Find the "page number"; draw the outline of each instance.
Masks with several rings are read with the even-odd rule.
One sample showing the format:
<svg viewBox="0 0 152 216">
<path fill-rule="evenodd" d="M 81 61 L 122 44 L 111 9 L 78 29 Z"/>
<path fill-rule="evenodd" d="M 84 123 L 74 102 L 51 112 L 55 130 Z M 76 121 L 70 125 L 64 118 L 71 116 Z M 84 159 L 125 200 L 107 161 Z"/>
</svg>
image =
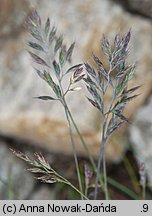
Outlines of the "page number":
<svg viewBox="0 0 152 216">
<path fill-rule="evenodd" d="M 143 208 L 141 212 L 148 212 L 148 204 L 143 204 Z"/>
</svg>

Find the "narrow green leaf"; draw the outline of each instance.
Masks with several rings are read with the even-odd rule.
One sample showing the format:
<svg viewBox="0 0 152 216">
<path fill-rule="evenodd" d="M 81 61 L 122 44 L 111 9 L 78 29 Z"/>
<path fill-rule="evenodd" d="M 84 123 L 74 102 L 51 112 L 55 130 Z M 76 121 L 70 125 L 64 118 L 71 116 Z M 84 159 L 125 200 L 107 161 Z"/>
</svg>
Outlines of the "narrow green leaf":
<svg viewBox="0 0 152 216">
<path fill-rule="evenodd" d="M 118 122 L 113 126 L 110 128 L 109 127 L 106 134 L 106 138 L 107 137 L 110 135 L 116 130 L 122 126 L 125 122 L 126 121 L 121 120 L 123 121 Z"/>
<path fill-rule="evenodd" d="M 55 53 L 56 52 L 61 48 L 63 41 L 63 36 L 62 35 L 58 37 L 56 41 L 55 47 L 54 48 Z"/>
<path fill-rule="evenodd" d="M 135 67 L 137 66 L 133 65 L 130 67 L 129 67 L 125 73 L 125 75 L 121 83 L 117 86 L 116 91 L 116 95 L 117 95 L 124 89 L 126 85 L 133 77 L 135 71 Z"/>
<path fill-rule="evenodd" d="M 103 79 L 103 76 L 108 82 L 108 74 L 106 70 L 103 65 L 99 67 L 99 71 L 98 72 L 99 76 Z"/>
<path fill-rule="evenodd" d="M 91 99 L 87 97 L 88 101 L 95 107 L 100 110 L 100 108 L 98 104 L 94 101 Z"/>
<path fill-rule="evenodd" d="M 96 82 L 93 81 L 89 75 L 87 75 L 87 78 L 83 78 L 83 80 L 90 86 L 94 86 L 97 90 L 98 88 L 98 87 L 96 83 Z"/>
<path fill-rule="evenodd" d="M 131 80 L 133 77 L 135 71 L 136 65 L 134 64 L 127 73 L 125 77 L 125 78 L 127 81 L 127 82 Z"/>
<path fill-rule="evenodd" d="M 102 113 L 103 113 L 103 111 L 102 102 L 98 100 L 97 102 L 97 100 L 93 101 L 93 100 L 87 97 L 88 101 Z"/>
<path fill-rule="evenodd" d="M 128 119 L 123 115 L 122 115 L 120 110 L 115 110 L 114 113 L 116 115 L 122 120 L 128 122 Z"/>
<path fill-rule="evenodd" d="M 53 63 L 54 69 L 57 76 L 58 77 L 60 77 L 60 67 L 58 63 L 54 60 Z"/>
<path fill-rule="evenodd" d="M 55 93 L 58 97 L 59 98 L 63 97 L 62 96 L 61 90 L 59 86 L 60 85 L 55 84 L 55 85 L 53 89 Z"/>
<path fill-rule="evenodd" d="M 48 18 L 45 24 L 45 33 L 47 37 L 50 27 L 50 19 Z"/>
<path fill-rule="evenodd" d="M 35 98 L 43 100 L 57 100 L 55 98 L 48 96 L 37 96 L 39 97 L 35 97 Z"/>
<path fill-rule="evenodd" d="M 112 128 L 114 126 L 115 122 L 115 115 L 113 114 L 108 124 L 108 125 L 107 129 Z"/>
<path fill-rule="evenodd" d="M 66 60 L 69 62 L 71 62 L 71 59 L 74 48 L 75 44 L 75 42 L 73 42 L 69 48 L 67 52 Z"/>
<path fill-rule="evenodd" d="M 33 42 L 29 42 L 28 44 L 30 47 L 39 51 L 43 51 L 44 53 L 44 49 L 42 48 L 43 47 L 38 44 Z"/>
<path fill-rule="evenodd" d="M 125 87 L 128 81 L 128 78 L 126 78 L 126 75 L 118 86 L 117 85 L 115 92 L 116 90 L 116 95 L 118 95 Z"/>
<path fill-rule="evenodd" d="M 82 64 L 77 64 L 79 65 L 75 65 L 71 67 L 67 70 L 65 74 L 67 74 L 74 71 L 75 70 L 82 66 Z"/>
<path fill-rule="evenodd" d="M 140 84 L 139 86 L 137 86 L 126 91 L 124 94 L 131 94 L 135 91 L 139 89 L 141 86 Z"/>
<path fill-rule="evenodd" d="M 49 43 L 51 44 L 55 38 L 56 33 L 56 29 L 55 26 L 53 26 L 50 32 L 49 37 Z"/>
<path fill-rule="evenodd" d="M 41 41 L 42 43 L 43 40 L 38 29 L 32 27 L 31 29 L 29 26 L 29 31 L 32 36 L 39 41 Z"/>
<path fill-rule="evenodd" d="M 118 108 L 121 112 L 125 106 L 125 102 L 122 100 L 121 100 L 117 102 L 111 110 L 112 112 L 117 109 L 118 111 Z"/>
<path fill-rule="evenodd" d="M 48 72 L 44 71 L 45 80 L 50 86 L 59 99 L 63 96 L 62 95 L 60 87 L 54 82 L 52 78 Z"/>
<path fill-rule="evenodd" d="M 138 95 L 135 95 L 125 98 L 125 102 L 129 102 L 139 96 L 141 94 L 136 94 Z"/>
<path fill-rule="evenodd" d="M 124 83 L 122 82 L 117 86 L 115 92 L 116 90 L 116 95 L 117 95 L 122 91 Z"/>
<path fill-rule="evenodd" d="M 59 56 L 59 61 L 62 66 L 65 62 L 66 58 L 66 53 L 65 49 L 61 49 Z"/>
<path fill-rule="evenodd" d="M 48 72 L 46 71 L 44 71 L 45 82 L 46 81 L 53 89 L 53 87 L 55 84 L 52 78 Z"/>
<path fill-rule="evenodd" d="M 88 63 L 84 63 L 86 70 L 89 74 L 91 76 L 95 79 L 96 79 L 96 73 L 94 69 L 94 68 L 91 67 Z"/>
<path fill-rule="evenodd" d="M 95 100 L 98 104 L 98 106 L 100 107 L 100 111 L 103 115 L 104 112 L 103 107 L 104 107 L 103 102 L 100 96 L 101 95 L 97 95 L 97 98 L 96 96 Z"/>
<path fill-rule="evenodd" d="M 92 84 L 91 86 L 87 86 L 87 88 L 89 92 L 92 96 L 93 97 L 96 104 L 98 104 L 98 106 L 101 112 L 103 113 L 103 102 L 100 95 L 97 90 L 96 87 L 95 88 Z"/>
<path fill-rule="evenodd" d="M 93 86 L 88 86 L 87 84 L 87 88 L 89 92 L 92 96 L 93 98 L 97 98 L 98 94 L 95 87 Z"/>
</svg>

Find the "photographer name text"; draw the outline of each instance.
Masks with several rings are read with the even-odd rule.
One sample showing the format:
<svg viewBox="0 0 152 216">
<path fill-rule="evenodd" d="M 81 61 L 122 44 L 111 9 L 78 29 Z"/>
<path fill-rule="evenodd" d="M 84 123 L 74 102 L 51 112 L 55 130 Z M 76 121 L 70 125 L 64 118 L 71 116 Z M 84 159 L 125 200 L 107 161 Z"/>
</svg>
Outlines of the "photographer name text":
<svg viewBox="0 0 152 216">
<path fill-rule="evenodd" d="M 87 203 L 84 205 L 77 204 L 73 205 L 57 205 L 53 203 L 54 204 L 40 205 L 28 205 L 21 203 L 23 204 L 21 204 L 17 206 L 14 204 L 10 205 L 4 204 L 3 207 L 3 212 L 4 214 L 11 213 L 15 214 L 16 212 L 21 213 L 51 213 L 49 212 L 56 213 L 80 213 L 82 212 L 97 213 L 116 212 L 117 210 L 116 206 L 110 204 L 106 204 L 106 205 L 102 203 L 99 205 L 95 205 L 88 203 Z"/>
</svg>

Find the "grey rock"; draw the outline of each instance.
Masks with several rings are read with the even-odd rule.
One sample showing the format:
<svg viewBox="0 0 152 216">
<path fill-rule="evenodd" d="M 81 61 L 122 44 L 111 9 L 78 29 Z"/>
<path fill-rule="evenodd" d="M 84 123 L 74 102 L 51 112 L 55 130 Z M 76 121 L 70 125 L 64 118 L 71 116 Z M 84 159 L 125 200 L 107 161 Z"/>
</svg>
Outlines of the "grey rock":
<svg viewBox="0 0 152 216">
<path fill-rule="evenodd" d="M 30 194 L 32 191 L 34 187 L 34 181 L 33 177 L 29 172 L 25 171 L 25 164 L 20 160 L 15 157 L 8 147 L 5 142 L 0 141 L 0 199 L 27 199 L 27 198 Z"/>
<path fill-rule="evenodd" d="M 119 3 L 123 5 L 125 8 L 133 13 L 137 13 L 143 16 L 145 16 L 151 19 L 152 19 L 152 1 L 150 0 L 112 0 Z"/>
<path fill-rule="evenodd" d="M 33 100 L 33 96 L 46 95 L 50 94 L 50 88 L 37 76 L 32 67 L 31 59 L 27 53 L 25 44 L 29 38 L 24 30 L 20 35 L 15 30 L 16 37 L 12 37 L 11 32 L 6 35 L 0 43 L 1 48 L 0 53 L 0 99 L 1 103 L 0 110 L 0 133 L 4 135 L 26 140 L 41 146 L 53 152 L 58 152 L 67 154 L 71 154 L 72 150 L 69 142 L 68 129 L 66 125 L 66 121 L 63 109 L 58 103 L 50 103 Z M 31 4 L 37 5 L 37 9 L 44 20 L 44 22 L 49 15 L 53 23 L 56 23 L 60 32 L 64 33 L 65 37 L 65 41 L 69 44 L 75 40 L 77 41 L 73 64 L 81 62 L 85 60 L 89 62 L 92 50 L 98 54 L 100 49 L 99 46 L 101 35 L 104 33 L 112 39 L 119 30 L 126 33 L 131 26 L 132 28 L 131 54 L 130 58 L 131 62 L 135 60 L 139 60 L 138 72 L 135 80 L 133 80 L 132 85 L 136 84 L 147 83 L 143 87 L 144 94 L 131 105 L 127 107 L 127 116 L 131 117 L 147 98 L 151 90 L 152 82 L 151 72 L 152 60 L 151 56 L 152 32 L 151 23 L 146 19 L 137 17 L 126 12 L 118 5 L 106 0 L 98 0 L 94 1 L 88 0 L 81 1 L 77 0 L 72 1 L 68 0 L 51 0 L 35 1 L 31 1 L 26 1 L 25 13 L 27 14 L 31 7 Z M 94 156 L 98 155 L 99 150 L 100 132 L 98 128 L 99 118 L 98 114 L 85 98 L 85 91 L 70 94 L 68 100 L 70 108 L 83 134 L 87 141 L 89 147 Z M 110 160 L 117 159 L 121 157 L 124 150 L 122 143 L 116 143 L 113 147 L 109 148 L 109 156 Z M 78 154 L 84 155 L 85 153 L 80 143 L 77 144 Z M 20 9 L 20 3 L 15 5 L 14 10 Z M 13 16 L 10 11 L 7 16 Z M 133 109 L 132 105 L 136 105 L 136 108 Z M 98 55 L 102 58 L 102 54 Z"/>
<path fill-rule="evenodd" d="M 133 10 L 140 13 L 141 14 L 151 18 L 152 20 L 152 1 L 150 0 L 129 0 L 128 3 L 129 1 L 129 5 L 132 9 Z"/>
<path fill-rule="evenodd" d="M 12 39 L 16 39 L 20 37 L 20 35 L 24 30 L 24 25 L 25 19 L 30 9 L 29 4 L 27 0 L 21 0 L 23 1 L 17 0 L 1 0 L 0 3 L 0 15 L 1 13 L 0 20 L 0 24 L 1 28 L 0 33 L 0 41 L 1 39 L 0 45 L 2 45 L 4 41 L 9 39 L 10 36 L 10 34 Z"/>
<path fill-rule="evenodd" d="M 150 184 L 151 184 L 152 187 L 152 96 L 149 102 L 149 103 L 138 111 L 136 116 L 135 117 L 134 122 L 130 129 L 131 141 L 135 150 L 135 155 L 139 163 L 144 162 L 145 164 L 146 169 Z"/>
<path fill-rule="evenodd" d="M 32 193 L 32 195 L 28 198 L 31 200 L 55 200 L 56 196 L 55 195 L 54 187 L 53 189 L 51 184 L 50 186 L 42 186 Z"/>
</svg>

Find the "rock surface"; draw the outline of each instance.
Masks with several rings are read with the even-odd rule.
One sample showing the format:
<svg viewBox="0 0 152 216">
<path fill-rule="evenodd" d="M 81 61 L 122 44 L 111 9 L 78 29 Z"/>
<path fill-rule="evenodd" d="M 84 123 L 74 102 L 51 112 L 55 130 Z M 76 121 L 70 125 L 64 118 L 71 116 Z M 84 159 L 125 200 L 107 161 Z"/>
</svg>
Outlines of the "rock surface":
<svg viewBox="0 0 152 216">
<path fill-rule="evenodd" d="M 25 17 L 29 10 L 29 3 L 25 0 L 19 1 L 21 0 L 1 0 L 0 3 L 0 15 L 1 13 L 0 21 L 1 31 L 0 29 L 0 34 L 1 44 L 3 40 L 5 41 L 8 39 L 13 38 L 17 39 L 17 38 L 23 30 L 23 25 L 25 18 Z"/>
<path fill-rule="evenodd" d="M 145 163 L 147 174 L 152 188 L 152 114 L 151 116 L 152 110 L 152 98 L 151 96 L 149 103 L 145 106 L 139 110 L 135 117 L 134 123 L 131 127 L 130 129 L 131 141 L 135 150 L 135 155 L 139 163 L 142 162 L 144 162 Z"/>
<path fill-rule="evenodd" d="M 33 99 L 34 96 L 49 94 L 49 89 L 41 79 L 37 76 L 32 68 L 31 60 L 26 51 L 26 42 L 29 36 L 22 30 L 23 20 L 22 13 L 19 14 L 20 22 L 16 29 L 11 26 L 16 22 L 16 18 L 13 14 L 21 11 L 21 6 L 26 15 L 31 8 L 31 1 L 23 1 L 25 2 L 22 6 L 19 1 L 14 5 L 12 0 L 11 10 L 6 10 L 7 15 L 11 21 L 5 24 L 6 15 L 3 14 L 1 23 L 4 25 L 0 33 L 0 69 L 0 99 L 1 103 L 0 110 L 0 133 L 4 135 L 26 140 L 46 148 L 50 151 L 59 152 L 67 154 L 71 154 L 71 146 L 69 142 L 68 131 L 63 109 L 57 104 L 38 101 Z M 118 5 L 106 0 L 95 0 L 97 1 L 86 0 L 82 1 L 74 0 L 71 5 L 71 0 L 63 0 L 49 1 L 47 0 L 39 1 L 34 0 L 32 4 L 36 5 L 41 16 L 46 20 L 47 16 L 50 16 L 51 20 L 56 23 L 60 32 L 64 33 L 65 37 L 65 41 L 69 44 L 76 39 L 77 45 L 74 54 L 74 64 L 85 60 L 91 62 L 90 57 L 92 51 L 104 59 L 103 55 L 100 52 L 100 40 L 102 33 L 106 34 L 109 38 L 113 38 L 116 32 L 127 32 L 130 27 L 132 28 L 132 36 L 130 61 L 139 60 L 136 76 L 131 85 L 143 84 L 142 90 L 143 94 L 134 102 L 127 107 L 126 114 L 129 118 L 133 116 L 148 97 L 152 89 L 152 78 L 151 74 L 152 62 L 151 52 L 152 38 L 152 29 L 150 21 L 141 17 L 132 15 L 125 11 Z M 99 117 L 97 113 L 85 99 L 85 91 L 72 93 L 68 99 L 72 112 L 87 141 L 89 147 L 94 156 L 98 156 L 100 135 L 98 121 Z M 121 141 L 117 140 L 107 147 L 108 157 L 111 160 L 119 160 L 124 150 L 124 146 Z M 84 155 L 84 151 L 79 142 L 77 146 L 79 154 Z M 2 9 L 5 1 L 0 2 Z M 6 32 L 5 28 L 9 29 Z"/>
<path fill-rule="evenodd" d="M 32 175 L 28 172 L 25 172 L 25 167 L 24 163 L 17 159 L 9 149 L 5 142 L 0 142 L 0 199 L 27 199 L 27 198 L 31 193 L 34 187 L 34 179 Z"/>
<path fill-rule="evenodd" d="M 49 186 L 40 186 L 42 187 L 38 187 L 40 188 L 34 192 L 29 198 L 31 200 L 55 200 L 56 198 L 54 192 L 53 194 L 53 189 L 51 185 L 51 187 Z"/>
<path fill-rule="evenodd" d="M 2 140 L 4 141 L 0 141 L 0 200 L 12 200 L 17 199 L 22 200 L 52 200 L 56 199 L 56 195 L 54 186 L 56 186 L 57 185 L 52 185 L 41 183 L 40 181 L 36 180 L 33 174 L 26 170 L 27 168 L 27 163 L 25 163 L 19 159 L 13 154 L 9 148 L 16 148 L 10 142 L 6 141 Z M 27 150 L 23 151 L 23 146 L 22 148 L 22 152 L 31 157 L 33 157 L 33 153 L 32 153 L 30 148 Z M 53 162 L 53 158 L 49 155 L 47 158 L 50 164 Z"/>
<path fill-rule="evenodd" d="M 152 1 L 150 0 L 112 0 L 119 3 L 123 5 L 124 5 L 125 8 L 134 13 L 136 13 L 140 15 L 143 15 L 147 17 L 152 19 Z"/>
</svg>

